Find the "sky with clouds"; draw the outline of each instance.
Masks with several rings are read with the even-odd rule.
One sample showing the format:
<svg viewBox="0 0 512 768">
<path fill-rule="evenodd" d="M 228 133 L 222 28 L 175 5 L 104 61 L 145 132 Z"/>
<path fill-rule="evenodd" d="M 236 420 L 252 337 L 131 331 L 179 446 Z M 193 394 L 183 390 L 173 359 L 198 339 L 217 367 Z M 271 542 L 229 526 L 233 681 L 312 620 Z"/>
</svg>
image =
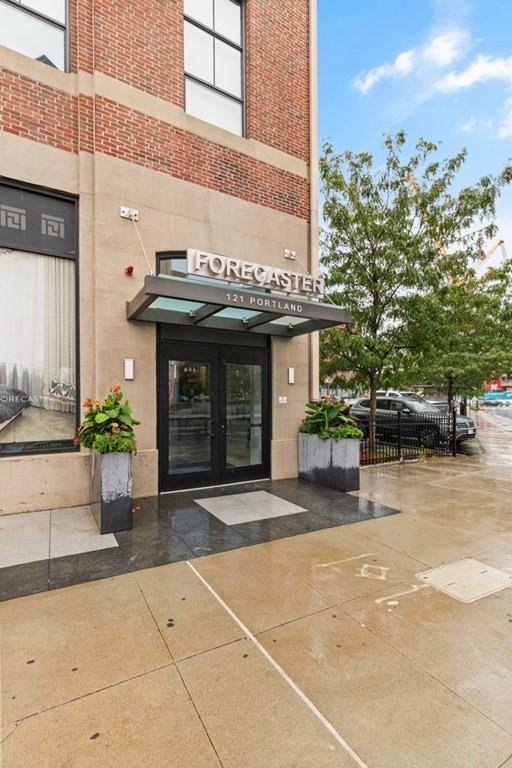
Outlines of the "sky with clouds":
<svg viewBox="0 0 512 768">
<path fill-rule="evenodd" d="M 404 128 L 412 140 L 422 136 L 433 141 L 442 141 L 442 155 L 451 156 L 463 146 L 470 152 L 460 183 L 469 185 L 485 173 L 497 173 L 512 156 L 512 0 L 343 0 L 318 0 L 319 18 L 319 82 L 320 140 L 331 140 L 338 150 L 367 150 L 379 155 L 383 135 Z M 508 255 L 512 257 L 512 188 L 505 191 L 499 204 L 500 236 L 505 239 Z M 504 253 L 499 249 L 492 261 L 498 261 Z"/>
</svg>

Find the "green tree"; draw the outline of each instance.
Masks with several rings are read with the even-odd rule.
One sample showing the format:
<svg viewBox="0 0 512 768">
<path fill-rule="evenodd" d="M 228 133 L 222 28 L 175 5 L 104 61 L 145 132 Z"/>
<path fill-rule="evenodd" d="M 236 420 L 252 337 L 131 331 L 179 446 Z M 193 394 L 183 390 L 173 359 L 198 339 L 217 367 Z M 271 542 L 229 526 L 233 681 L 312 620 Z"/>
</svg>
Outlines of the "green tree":
<svg viewBox="0 0 512 768">
<path fill-rule="evenodd" d="M 418 353 L 406 361 L 404 378 L 408 383 L 421 381 L 447 390 L 450 403 L 454 394 L 475 395 L 482 393 L 485 382 L 490 378 L 512 370 L 512 261 L 507 261 L 499 267 L 493 267 L 479 273 L 473 266 L 469 266 L 466 275 L 451 278 L 448 274 L 443 282 L 433 290 L 418 298 L 416 312 L 409 326 L 410 336 L 419 338 Z"/>
<path fill-rule="evenodd" d="M 421 138 L 406 158 L 406 134 L 402 131 L 384 139 L 384 160 L 378 166 L 372 154 L 345 152 L 337 155 L 330 144 L 325 144 L 320 166 L 324 203 L 323 210 L 325 225 L 322 241 L 322 261 L 327 273 L 326 285 L 330 300 L 353 311 L 352 327 L 324 331 L 321 340 L 321 373 L 338 383 L 349 381 L 369 388 L 371 404 L 370 431 L 370 450 L 374 445 L 376 390 L 401 374 L 414 355 L 420 355 L 425 339 L 418 333 L 417 312 L 424 318 L 424 306 L 417 299 L 433 292 L 446 280 L 447 268 L 454 279 L 467 273 L 468 261 L 482 259 L 485 243 L 496 234 L 495 205 L 501 188 L 512 180 L 512 167 L 506 167 L 498 177 L 485 176 L 473 186 L 453 192 L 457 177 L 466 159 L 465 149 L 450 159 L 438 159 L 439 146 Z"/>
</svg>

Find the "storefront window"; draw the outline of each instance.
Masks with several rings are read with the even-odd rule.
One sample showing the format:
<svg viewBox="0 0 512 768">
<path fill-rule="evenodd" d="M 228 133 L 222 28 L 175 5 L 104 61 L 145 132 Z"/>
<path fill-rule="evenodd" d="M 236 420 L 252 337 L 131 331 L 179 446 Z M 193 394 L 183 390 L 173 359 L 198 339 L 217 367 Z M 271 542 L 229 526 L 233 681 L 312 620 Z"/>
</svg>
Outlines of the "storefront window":
<svg viewBox="0 0 512 768">
<path fill-rule="evenodd" d="M 55 205 L 75 205 L 0 185 L 0 454 L 71 447 L 76 431 L 77 374 L 76 357 L 75 259 L 2 246 L 2 242 L 25 239 L 40 240 L 43 248 L 48 237 L 65 242 L 64 216 L 55 216 Z M 16 206 L 2 204 L 4 191 L 12 204 L 12 194 L 20 195 Z M 55 223 L 54 235 L 48 235 L 48 219 Z M 45 199 L 52 210 L 51 216 L 37 210 L 45 208 Z"/>
</svg>

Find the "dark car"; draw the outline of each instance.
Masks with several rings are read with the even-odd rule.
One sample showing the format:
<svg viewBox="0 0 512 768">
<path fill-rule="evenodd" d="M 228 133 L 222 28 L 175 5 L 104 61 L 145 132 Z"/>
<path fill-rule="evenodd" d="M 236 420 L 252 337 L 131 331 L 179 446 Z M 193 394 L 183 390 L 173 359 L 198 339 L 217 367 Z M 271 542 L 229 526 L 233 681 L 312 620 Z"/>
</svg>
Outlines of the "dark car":
<svg viewBox="0 0 512 768">
<path fill-rule="evenodd" d="M 449 419 L 447 415 L 440 412 L 438 408 L 424 401 L 413 400 L 403 397 L 386 396 L 377 398 L 376 426 L 377 435 L 391 440 L 398 438 L 398 429 L 400 423 L 400 432 L 402 440 L 419 443 L 422 447 L 431 448 L 446 442 L 449 438 Z M 362 430 L 367 434 L 370 411 L 370 399 L 361 399 L 351 407 L 351 416 Z M 456 442 L 472 439 L 476 438 L 476 429 L 473 420 L 467 417 L 457 416 L 456 423 Z M 400 422 L 397 414 L 400 413 Z"/>
</svg>

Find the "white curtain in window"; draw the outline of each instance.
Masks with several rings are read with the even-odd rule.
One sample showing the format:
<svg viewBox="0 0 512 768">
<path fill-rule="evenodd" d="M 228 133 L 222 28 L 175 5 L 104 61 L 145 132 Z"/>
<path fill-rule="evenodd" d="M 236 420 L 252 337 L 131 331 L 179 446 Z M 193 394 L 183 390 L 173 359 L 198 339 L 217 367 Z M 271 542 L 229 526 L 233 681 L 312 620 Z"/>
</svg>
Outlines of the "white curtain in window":
<svg viewBox="0 0 512 768">
<path fill-rule="evenodd" d="M 45 387 L 49 388 L 52 381 L 62 384 L 75 384 L 75 301 L 74 262 L 67 259 L 51 257 L 42 257 L 43 263 L 44 303 L 44 353 L 43 382 Z"/>
<path fill-rule="evenodd" d="M 52 382 L 75 385 L 75 309 L 74 262 L 70 260 L 0 248 L 0 383 L 23 390 L 29 395 L 33 404 L 38 406 L 42 397 L 49 392 Z"/>
</svg>

